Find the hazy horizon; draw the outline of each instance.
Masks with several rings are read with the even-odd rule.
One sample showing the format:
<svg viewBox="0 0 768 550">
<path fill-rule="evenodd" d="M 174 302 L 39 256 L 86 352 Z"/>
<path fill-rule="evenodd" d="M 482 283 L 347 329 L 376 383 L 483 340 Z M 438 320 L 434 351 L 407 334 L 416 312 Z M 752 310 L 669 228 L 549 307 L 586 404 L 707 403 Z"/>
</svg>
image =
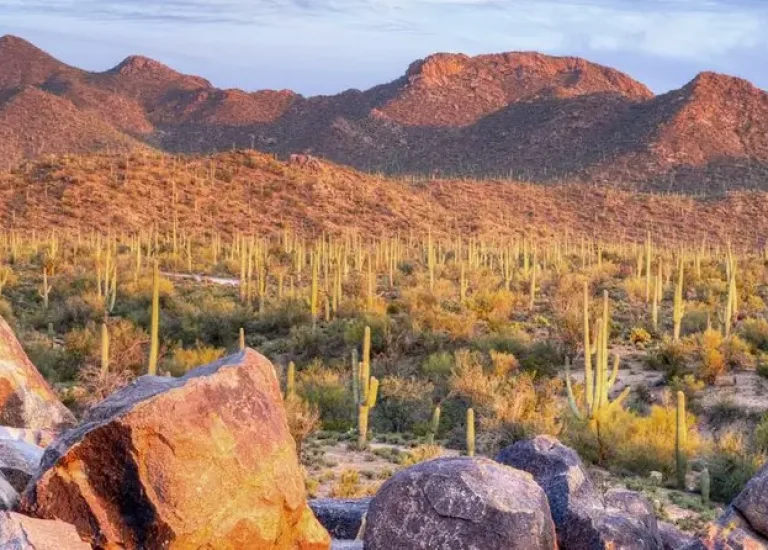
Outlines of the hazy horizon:
<svg viewBox="0 0 768 550">
<path fill-rule="evenodd" d="M 570 0 L 565 2 L 521 0 L 271 0 L 249 3 L 239 0 L 159 0 L 154 2 L 117 0 L 6 0 L 0 8 L 0 34 L 20 35 L 65 62 L 90 70 L 106 70 L 133 53 L 152 57 L 180 71 L 203 76 L 219 87 L 247 89 L 290 89 L 306 95 L 331 94 L 351 88 L 365 89 L 400 77 L 412 61 L 436 52 L 459 52 L 471 55 L 509 51 L 538 51 L 545 54 L 577 56 L 621 70 L 659 93 L 682 86 L 701 71 L 710 70 L 747 78 L 761 88 L 768 88 L 768 40 L 762 29 L 768 28 L 768 6 L 755 0 L 712 0 L 706 3 L 687 0 Z"/>
</svg>

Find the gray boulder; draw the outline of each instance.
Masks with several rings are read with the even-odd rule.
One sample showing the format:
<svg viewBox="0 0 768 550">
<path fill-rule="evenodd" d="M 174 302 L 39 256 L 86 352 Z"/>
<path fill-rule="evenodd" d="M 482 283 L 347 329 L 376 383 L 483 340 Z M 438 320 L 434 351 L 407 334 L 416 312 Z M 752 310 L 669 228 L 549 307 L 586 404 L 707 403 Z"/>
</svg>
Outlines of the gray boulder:
<svg viewBox="0 0 768 550">
<path fill-rule="evenodd" d="M 673 525 L 665 522 L 658 522 L 658 527 L 663 546 L 663 550 L 680 550 L 693 541 L 693 537 L 686 534 Z"/>
<path fill-rule="evenodd" d="M 0 510 L 5 511 L 14 510 L 19 503 L 20 495 L 18 491 L 0 474 Z"/>
<path fill-rule="evenodd" d="M 605 550 L 609 548 L 620 548 L 624 550 L 662 550 L 661 542 L 655 522 L 651 520 L 653 509 L 641 496 L 628 491 L 611 493 L 608 507 L 590 480 L 581 460 L 576 452 L 550 436 L 539 436 L 532 439 L 521 441 L 501 451 L 496 458 L 498 462 L 530 473 L 546 493 L 557 532 L 558 543 L 561 550 Z"/>
<path fill-rule="evenodd" d="M 400 472 L 386 482 L 371 502 L 367 517 L 364 538 L 365 550 L 477 550 L 553 550 L 557 548 L 555 530 L 545 494 L 529 475 L 484 458 L 455 457 L 438 459 L 420 464 Z"/>
<path fill-rule="evenodd" d="M 330 534 L 336 540 L 348 540 L 355 539 L 359 533 L 363 518 L 367 512 L 372 499 L 368 498 L 356 499 L 336 499 L 329 498 L 312 500 L 308 503 L 318 521 Z"/>
<path fill-rule="evenodd" d="M 732 503 L 732 507 L 736 509 L 746 520 L 755 531 L 764 536 L 768 536 L 768 465 L 766 465 L 749 481 L 741 493 L 736 497 Z"/>
<path fill-rule="evenodd" d="M 15 440 L 6 440 L 0 439 L 0 472 L 5 478 L 19 493 L 23 492 L 39 465 L 43 454 L 43 449 L 27 442 Z"/>
</svg>

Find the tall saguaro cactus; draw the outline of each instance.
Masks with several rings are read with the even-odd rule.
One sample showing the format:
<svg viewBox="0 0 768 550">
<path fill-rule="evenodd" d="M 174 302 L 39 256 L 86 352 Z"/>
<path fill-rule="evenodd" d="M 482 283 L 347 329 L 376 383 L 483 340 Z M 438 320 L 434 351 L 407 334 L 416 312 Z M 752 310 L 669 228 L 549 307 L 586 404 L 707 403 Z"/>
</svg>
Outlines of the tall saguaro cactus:
<svg viewBox="0 0 768 550">
<path fill-rule="evenodd" d="M 684 268 L 682 258 L 679 263 L 678 276 L 677 284 L 675 290 L 673 308 L 673 316 L 674 328 L 673 337 L 676 342 L 680 339 L 681 325 L 684 312 L 683 292 L 684 272 Z"/>
<path fill-rule="evenodd" d="M 475 456 L 475 416 L 473 408 L 468 408 L 466 415 L 466 448 L 467 456 L 471 457 Z"/>
<path fill-rule="evenodd" d="M 611 402 L 609 398 L 609 390 L 615 383 L 618 375 L 619 363 L 619 355 L 614 356 L 613 368 L 609 372 L 608 361 L 608 328 L 610 321 L 608 310 L 607 292 L 603 295 L 603 317 L 596 324 L 594 368 L 593 368 L 591 344 L 589 333 L 589 296 L 588 287 L 585 282 L 584 291 L 584 383 L 585 391 L 584 402 L 582 406 L 578 404 L 572 387 L 570 365 L 566 361 L 566 382 L 569 404 L 575 416 L 581 420 L 587 421 L 590 427 L 597 437 L 601 459 L 605 456 L 601 434 L 601 424 L 608 421 L 608 416 L 611 411 L 620 406 L 629 393 L 630 387 L 625 388 L 619 396 Z"/>
<path fill-rule="evenodd" d="M 686 405 L 685 394 L 681 391 L 677 391 L 677 398 L 676 423 L 676 437 L 675 444 L 677 485 L 679 489 L 684 490 L 686 486 L 687 458 L 685 448 L 687 440 L 686 411 Z"/>
<path fill-rule="evenodd" d="M 363 346 L 363 354 L 362 361 L 359 366 L 358 379 L 359 394 L 358 409 L 358 445 L 363 446 L 367 443 L 368 435 L 369 414 L 371 409 L 376 405 L 379 383 L 378 379 L 370 375 L 371 333 L 370 327 L 365 327 Z"/>
<path fill-rule="evenodd" d="M 159 280 L 160 282 L 158 261 L 155 260 L 153 268 L 153 275 L 151 311 L 151 337 L 149 361 L 148 370 L 148 374 L 153 375 L 157 375 L 157 367 L 159 351 Z"/>
</svg>

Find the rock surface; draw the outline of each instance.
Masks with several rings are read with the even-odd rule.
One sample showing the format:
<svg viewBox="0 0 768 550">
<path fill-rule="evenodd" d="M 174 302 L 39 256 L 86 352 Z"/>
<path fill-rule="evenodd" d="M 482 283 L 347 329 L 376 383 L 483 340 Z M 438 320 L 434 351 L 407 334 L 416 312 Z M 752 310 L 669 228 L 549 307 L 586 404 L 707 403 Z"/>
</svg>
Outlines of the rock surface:
<svg viewBox="0 0 768 550">
<path fill-rule="evenodd" d="M 5 478 L 19 493 L 23 492 L 39 465 L 43 454 L 43 449 L 27 442 L 14 440 L 6 440 L 0 439 L 0 472 Z"/>
<path fill-rule="evenodd" d="M 560 550 L 604 550 L 608 548 L 620 548 L 624 550 L 661 550 L 661 543 L 652 508 L 643 497 L 629 491 L 610 494 L 608 506 L 588 477 L 582 462 L 575 451 L 561 444 L 557 439 L 547 436 L 539 436 L 532 439 L 519 442 L 501 451 L 495 459 L 500 463 L 529 472 L 546 493 L 557 532 L 558 543 Z"/>
<path fill-rule="evenodd" d="M 93 408 L 80 426 L 65 433 L 45 451 L 40 469 L 23 496 L 21 509 L 37 517 L 61 519 L 75 525 L 81 537 L 97 546 L 127 549 L 164 548 L 170 549 L 215 548 L 223 550 L 250 548 L 268 550 L 327 550 L 331 539 L 307 507 L 304 483 L 288 427 L 277 378 L 269 360 L 249 349 L 195 370 L 180 378 L 144 376 Z"/>
<path fill-rule="evenodd" d="M 441 550 L 546 550 L 556 549 L 556 537 L 545 494 L 529 475 L 483 458 L 454 457 L 437 459 L 420 464 L 400 472 L 386 482 L 372 501 L 367 515 L 364 542 L 366 550 L 403 550 L 418 549 Z"/>
<path fill-rule="evenodd" d="M 693 541 L 692 537 L 684 533 L 673 525 L 665 522 L 658 522 L 659 533 L 662 540 L 663 550 L 680 550 Z"/>
<path fill-rule="evenodd" d="M 729 507 L 717 521 L 709 526 L 705 536 L 683 547 L 684 550 L 768 550 L 768 541 L 751 527 L 742 515 L 732 507 Z"/>
<path fill-rule="evenodd" d="M 372 498 L 352 499 L 328 499 L 318 499 L 310 501 L 309 505 L 318 520 L 334 539 L 343 540 L 355 539 L 359 533 L 363 518 L 367 512 Z"/>
<path fill-rule="evenodd" d="M 0 512 L 0 548 L 10 550 L 90 550 L 91 546 L 80 539 L 75 528 L 63 522 L 35 519 L 24 516 L 16 513 Z"/>
<path fill-rule="evenodd" d="M 54 392 L 28 358 L 7 322 L 0 316 L 0 425 L 19 428 L 36 429 L 53 429 L 72 426 L 75 422 L 74 416 L 59 400 Z"/>
<path fill-rule="evenodd" d="M 733 501 L 732 505 L 746 520 L 754 530 L 764 536 L 768 536 L 768 465 L 766 465 L 749 481 L 743 490 Z"/>
<path fill-rule="evenodd" d="M 0 510 L 10 511 L 15 509 L 18 504 L 20 496 L 18 491 L 0 474 Z"/>
</svg>

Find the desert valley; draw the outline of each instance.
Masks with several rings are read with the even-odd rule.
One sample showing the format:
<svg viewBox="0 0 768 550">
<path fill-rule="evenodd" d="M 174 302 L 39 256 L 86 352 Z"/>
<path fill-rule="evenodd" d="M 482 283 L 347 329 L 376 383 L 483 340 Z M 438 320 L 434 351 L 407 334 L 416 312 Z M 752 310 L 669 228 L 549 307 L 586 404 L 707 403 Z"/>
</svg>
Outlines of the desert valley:
<svg viewBox="0 0 768 550">
<path fill-rule="evenodd" d="M 222 89 L 145 57 L 131 56 L 105 72 L 90 72 L 65 64 L 22 38 L 4 35 L 0 47 L 0 549 L 498 550 L 699 550 L 768 548 L 768 158 L 768 94 L 746 80 L 706 71 L 676 90 L 658 95 L 626 73 L 582 59 L 521 52 L 481 55 L 437 54 L 413 62 L 399 79 L 371 88 L 308 98 L 291 91 Z"/>
</svg>

